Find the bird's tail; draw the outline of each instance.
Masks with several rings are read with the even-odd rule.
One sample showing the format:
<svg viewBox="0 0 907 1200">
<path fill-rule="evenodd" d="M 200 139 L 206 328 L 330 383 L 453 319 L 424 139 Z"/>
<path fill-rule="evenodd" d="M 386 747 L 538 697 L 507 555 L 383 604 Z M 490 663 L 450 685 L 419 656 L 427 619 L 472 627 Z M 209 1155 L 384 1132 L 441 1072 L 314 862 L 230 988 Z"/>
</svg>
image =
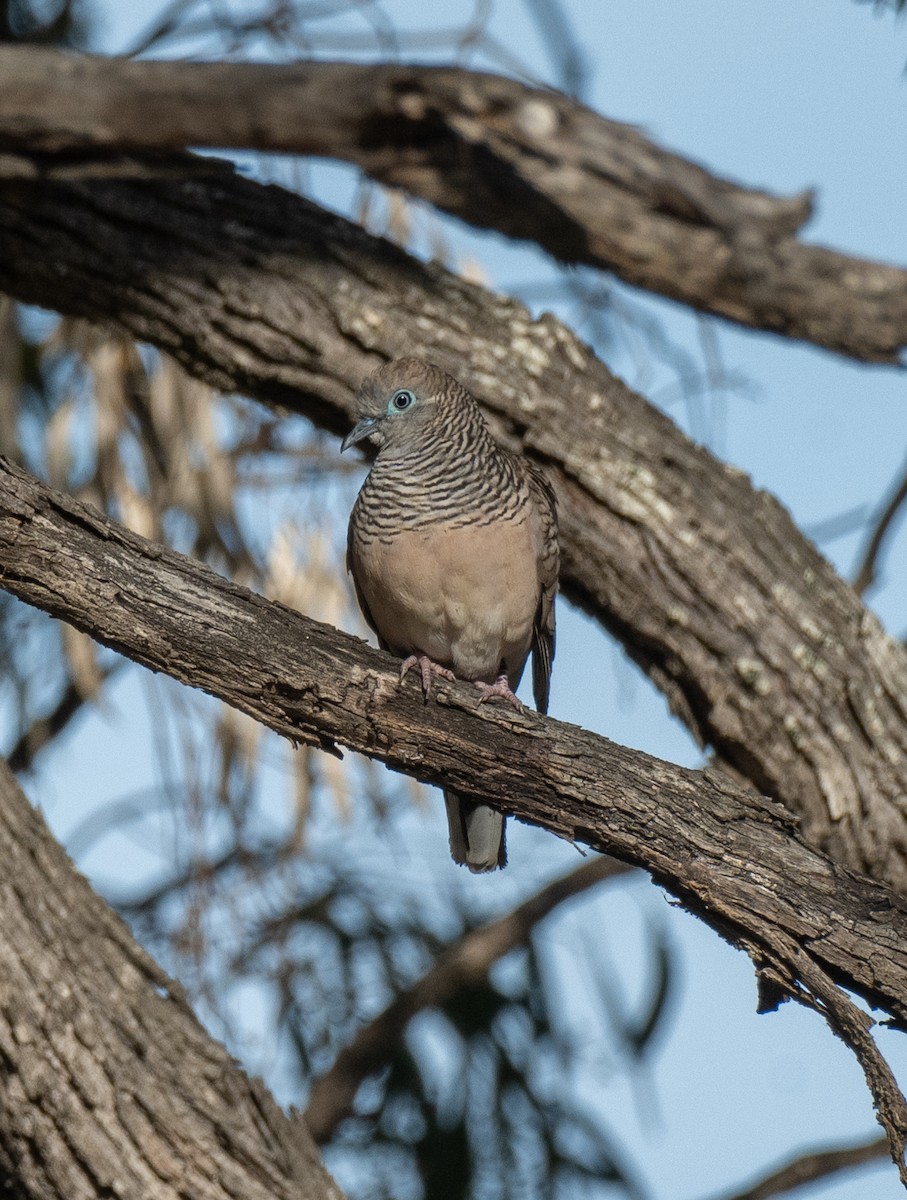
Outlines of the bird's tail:
<svg viewBox="0 0 907 1200">
<path fill-rule="evenodd" d="M 489 872 L 506 866 L 505 818 L 503 814 L 486 805 L 468 800 L 453 792 L 445 791 L 444 796 L 448 819 L 450 850 L 454 861 L 467 867 L 473 873 Z"/>
</svg>

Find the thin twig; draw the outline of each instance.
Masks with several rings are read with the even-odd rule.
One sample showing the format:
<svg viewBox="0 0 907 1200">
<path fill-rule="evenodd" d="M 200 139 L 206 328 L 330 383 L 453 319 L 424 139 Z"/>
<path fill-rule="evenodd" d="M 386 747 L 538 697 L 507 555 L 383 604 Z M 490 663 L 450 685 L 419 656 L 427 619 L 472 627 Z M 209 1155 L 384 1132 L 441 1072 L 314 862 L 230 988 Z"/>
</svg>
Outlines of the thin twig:
<svg viewBox="0 0 907 1200">
<path fill-rule="evenodd" d="M 711 1200 L 767 1200 L 839 1172 L 887 1157 L 888 1143 L 884 1137 L 876 1137 L 870 1140 L 826 1150 L 813 1151 L 792 1159 L 783 1166 L 772 1172 L 743 1190 L 714 1196 Z"/>
<path fill-rule="evenodd" d="M 48 713 L 35 719 L 29 727 L 19 737 L 6 758 L 11 769 L 17 774 L 31 769 L 38 754 L 60 733 L 66 728 L 91 697 L 84 696 L 74 681 L 70 681 L 54 708 Z M 108 682 L 113 674 L 123 665 L 123 660 L 117 660 L 109 666 L 99 669 L 101 685 Z"/>
<path fill-rule="evenodd" d="M 901 478 L 876 522 L 867 541 L 860 565 L 856 573 L 853 585 L 858 595 L 862 596 L 877 580 L 878 561 L 884 541 L 901 507 L 907 498 L 907 465 L 901 469 Z"/>
</svg>

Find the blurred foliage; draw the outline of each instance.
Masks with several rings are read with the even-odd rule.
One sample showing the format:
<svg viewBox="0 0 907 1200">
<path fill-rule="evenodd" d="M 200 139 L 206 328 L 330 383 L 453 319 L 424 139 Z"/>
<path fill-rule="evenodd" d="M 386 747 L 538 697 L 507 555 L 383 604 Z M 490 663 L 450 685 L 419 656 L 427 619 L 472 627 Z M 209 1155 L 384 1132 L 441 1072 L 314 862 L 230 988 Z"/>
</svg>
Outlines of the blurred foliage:
<svg viewBox="0 0 907 1200">
<path fill-rule="evenodd" d="M 86 4 L 80 0 L 5 0 L 0 0 L 0 43 L 22 42 L 78 48 L 87 45 L 91 28 Z"/>
<path fill-rule="evenodd" d="M 864 4 L 871 4 L 878 15 L 887 11 L 892 11 L 898 15 L 902 14 L 907 8 L 907 0 L 857 0 L 857 3 Z"/>
<path fill-rule="evenodd" d="M 21 309 L 0 297 L 0 450 L 54 485 L 101 509 L 141 535 L 199 558 L 236 581 L 334 624 L 357 622 L 343 567 L 343 537 L 329 516 L 333 488 L 351 487 L 356 464 L 340 463 L 328 441 L 303 421 L 283 420 L 240 397 L 221 397 L 188 376 L 170 359 L 81 323 Z M 27 739 L 35 722 L 56 720 L 60 706 L 76 714 L 71 692 L 91 700 L 116 660 L 82 635 L 10 600 L 2 609 L 4 636 L 0 651 L 7 669 L 0 694 L 16 712 L 14 743 Z M 221 747 L 223 763 L 215 794 L 227 805 L 230 776 L 252 777 L 255 771 L 257 727 L 229 710 L 209 705 L 204 715 L 208 744 Z M 268 522 L 251 518 L 259 497 L 268 497 Z M 307 486 L 307 506 L 295 502 L 294 489 Z M 31 757 L 19 746 L 17 766 L 30 766 Z M 298 794 L 304 781 L 289 773 Z"/>
<path fill-rule="evenodd" d="M 648 934 L 650 977 L 633 1005 L 617 999 L 610 983 L 608 1004 L 594 1004 L 596 984 L 615 975 L 597 939 L 581 951 L 585 965 L 577 977 L 593 978 L 593 1006 L 573 1008 L 545 947 L 569 937 L 557 910 L 480 980 L 448 994 L 439 1006 L 419 1012 L 385 1068 L 362 1083 L 353 1115 L 337 1128 L 325 1147 L 328 1164 L 352 1197 L 496 1197 L 601 1196 L 616 1188 L 630 1196 L 642 1195 L 632 1165 L 599 1114 L 584 1109 L 575 1084 L 593 1056 L 603 1077 L 635 1070 L 651 1059 L 670 1010 L 677 966 L 659 928 Z M 285 840 L 230 849 L 171 877 L 148 896 L 119 898 L 118 906 L 162 960 L 207 1001 L 207 1019 L 236 1046 L 235 1015 L 254 993 L 270 997 L 276 1016 L 265 1048 L 268 1076 L 289 1079 L 295 1103 L 305 1100 L 298 1083 L 328 1073 L 339 1051 L 392 1000 L 429 970 L 441 952 L 483 926 L 491 914 L 443 875 L 399 875 L 385 866 L 336 849 L 303 858 Z M 607 896 L 582 901 L 591 927 L 607 918 Z"/>
</svg>

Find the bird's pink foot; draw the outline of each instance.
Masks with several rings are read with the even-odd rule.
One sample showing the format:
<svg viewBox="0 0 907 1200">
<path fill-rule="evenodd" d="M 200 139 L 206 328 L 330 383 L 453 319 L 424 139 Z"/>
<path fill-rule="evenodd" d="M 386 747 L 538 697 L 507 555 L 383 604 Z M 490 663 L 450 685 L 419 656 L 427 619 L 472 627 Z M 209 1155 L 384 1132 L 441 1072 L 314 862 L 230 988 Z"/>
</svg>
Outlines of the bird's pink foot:
<svg viewBox="0 0 907 1200">
<path fill-rule="evenodd" d="M 453 672 L 430 659 L 427 655 L 412 654 L 401 663 L 400 678 L 401 682 L 409 671 L 415 666 L 419 666 L 423 696 L 426 702 L 431 696 L 432 676 L 455 682 L 456 678 Z"/>
<path fill-rule="evenodd" d="M 522 711 L 523 707 L 521 702 L 510 688 L 506 674 L 501 673 L 493 684 L 489 684 L 479 681 L 475 685 L 482 693 L 479 703 L 483 703 L 492 699 L 503 699 L 513 706 L 518 711 Z"/>
</svg>

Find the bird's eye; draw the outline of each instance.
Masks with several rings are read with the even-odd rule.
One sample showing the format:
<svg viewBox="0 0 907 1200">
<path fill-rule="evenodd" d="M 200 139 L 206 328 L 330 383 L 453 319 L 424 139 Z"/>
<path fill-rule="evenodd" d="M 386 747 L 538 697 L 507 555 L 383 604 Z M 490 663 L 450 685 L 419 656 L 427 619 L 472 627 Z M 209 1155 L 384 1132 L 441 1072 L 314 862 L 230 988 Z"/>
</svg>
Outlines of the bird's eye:
<svg viewBox="0 0 907 1200">
<path fill-rule="evenodd" d="M 396 392 L 393 396 L 391 402 L 392 407 L 397 411 L 402 411 L 412 406 L 415 402 L 415 395 L 409 390 L 403 389 Z"/>
</svg>

